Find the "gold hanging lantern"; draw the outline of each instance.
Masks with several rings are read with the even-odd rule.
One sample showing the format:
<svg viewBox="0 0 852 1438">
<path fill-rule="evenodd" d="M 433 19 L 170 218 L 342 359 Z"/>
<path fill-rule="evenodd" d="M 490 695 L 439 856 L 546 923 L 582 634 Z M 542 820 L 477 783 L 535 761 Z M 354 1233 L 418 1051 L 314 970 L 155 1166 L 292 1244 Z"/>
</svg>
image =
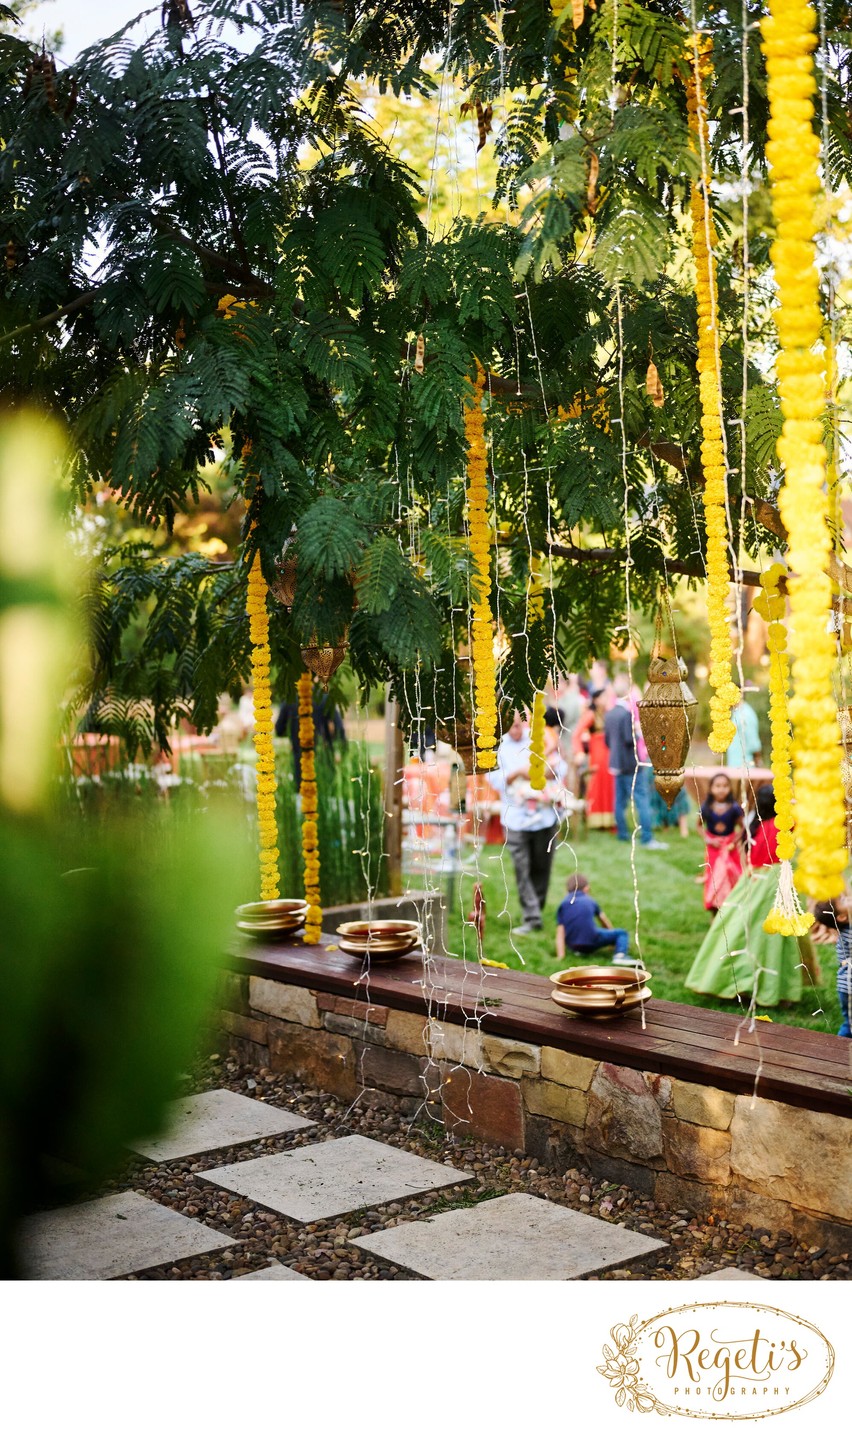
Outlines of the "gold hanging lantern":
<svg viewBox="0 0 852 1438">
<path fill-rule="evenodd" d="M 683 786 L 685 766 L 698 707 L 698 703 L 685 681 L 688 673 L 685 663 L 678 657 L 666 659 L 659 654 L 664 610 L 675 650 L 677 646 L 672 613 L 667 591 L 663 590 L 655 625 L 655 637 L 649 668 L 647 689 L 638 706 L 640 728 L 653 769 L 656 791 L 670 809 Z"/>
<path fill-rule="evenodd" d="M 291 609 L 294 602 L 297 576 L 297 562 L 293 547 L 291 538 L 285 542 L 280 558 L 276 562 L 276 574 L 274 579 L 268 586 L 268 590 L 276 601 L 287 609 Z"/>
<path fill-rule="evenodd" d="M 312 644 L 302 647 L 300 651 L 302 660 L 305 666 L 326 689 L 332 677 L 344 661 L 348 650 L 348 644 L 345 640 L 336 646 Z"/>
<path fill-rule="evenodd" d="M 657 656 L 650 660 L 647 691 L 638 706 L 641 731 L 653 767 L 656 790 L 670 809 L 684 781 L 684 767 L 688 753 L 698 705 L 686 682 L 687 669 L 682 660 Z"/>
<path fill-rule="evenodd" d="M 472 726 L 467 717 L 460 716 L 448 721 L 438 721 L 435 726 L 436 737 L 442 742 L 448 744 L 458 755 L 466 774 L 472 774 L 474 770 L 474 748 Z"/>
</svg>

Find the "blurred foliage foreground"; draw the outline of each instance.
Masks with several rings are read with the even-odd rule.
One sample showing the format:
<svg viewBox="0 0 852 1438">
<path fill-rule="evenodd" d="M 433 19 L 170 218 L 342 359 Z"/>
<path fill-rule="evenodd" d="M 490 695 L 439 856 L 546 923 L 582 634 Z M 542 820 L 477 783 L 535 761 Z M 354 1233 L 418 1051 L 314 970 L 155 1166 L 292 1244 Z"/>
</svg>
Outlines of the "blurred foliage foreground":
<svg viewBox="0 0 852 1438">
<path fill-rule="evenodd" d="M 197 817 L 165 808 L 140 820 L 116 814 L 95 823 L 57 801 L 52 765 L 57 749 L 54 727 L 74 653 L 72 580 L 62 570 L 61 524 L 55 512 L 56 474 L 62 460 L 61 437 L 35 416 L 0 422 L 0 843 L 5 860 L 0 870 L 3 952 L 0 968 L 0 1278 L 18 1276 L 17 1234 L 26 1213 L 87 1192 L 115 1168 L 127 1143 L 159 1128 L 181 1072 L 189 1064 L 211 999 L 218 955 L 228 939 L 233 907 L 249 889 L 232 841 L 234 816 L 211 805 Z"/>
</svg>

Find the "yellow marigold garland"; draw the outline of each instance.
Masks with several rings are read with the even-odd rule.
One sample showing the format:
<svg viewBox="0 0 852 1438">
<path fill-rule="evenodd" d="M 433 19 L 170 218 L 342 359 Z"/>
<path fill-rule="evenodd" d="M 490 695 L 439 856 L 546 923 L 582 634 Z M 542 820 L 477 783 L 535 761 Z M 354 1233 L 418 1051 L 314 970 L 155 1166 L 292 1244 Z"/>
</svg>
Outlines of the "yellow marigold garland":
<svg viewBox="0 0 852 1438">
<path fill-rule="evenodd" d="M 762 575 L 762 591 L 755 598 L 753 607 L 768 624 L 770 719 L 772 739 L 771 759 L 776 806 L 777 851 L 781 869 L 774 904 L 763 925 L 766 933 L 802 936 L 814 923 L 812 916 L 802 911 L 795 889 L 791 861 L 795 852 L 793 787 L 789 717 L 788 713 L 789 665 L 785 619 L 786 602 L 779 588 L 780 579 L 786 576 L 785 566 L 776 562 Z"/>
<path fill-rule="evenodd" d="M 531 787 L 535 790 L 543 790 L 546 780 L 544 743 L 545 739 L 545 695 L 539 690 L 534 696 L 530 732 L 530 756 L 529 775 Z M 530 573 L 527 591 L 527 627 L 543 623 L 545 616 L 540 556 L 533 554 L 530 561 Z"/>
<path fill-rule="evenodd" d="M 260 871 L 260 896 L 263 901 L 278 899 L 279 895 L 278 845 L 275 792 L 276 787 L 270 671 L 269 624 L 267 605 L 267 586 L 262 574 L 260 556 L 256 552 L 248 576 L 247 602 L 252 648 L 252 671 L 254 722 L 253 741 L 256 755 L 258 824 Z"/>
<path fill-rule="evenodd" d="M 710 176 L 706 158 L 708 142 L 704 84 L 711 72 L 709 43 L 694 39 L 691 52 L 692 67 L 687 88 L 688 117 L 694 151 L 699 155 L 701 170 L 700 181 L 693 182 L 691 194 L 692 238 L 695 263 L 698 313 L 698 363 L 702 432 L 701 451 L 705 485 L 703 498 L 706 534 L 707 599 L 710 636 L 711 731 L 707 740 L 712 751 L 723 755 L 737 734 L 730 712 L 742 696 L 732 677 L 732 648 L 728 613 L 729 577 L 727 554 L 726 488 L 727 472 L 722 430 L 722 393 L 717 321 L 717 275 L 714 249 L 716 236 L 709 204 Z"/>
<path fill-rule="evenodd" d="M 318 828 L 318 801 L 315 762 L 315 731 L 313 713 L 313 676 L 306 670 L 298 679 L 298 729 L 301 754 L 301 829 L 305 896 L 309 905 L 304 932 L 304 942 L 318 944 L 321 934 L 322 911 L 320 904 L 320 866 Z"/>
<path fill-rule="evenodd" d="M 488 514 L 487 471 L 483 399 L 486 378 L 483 368 L 477 359 L 473 398 L 465 406 L 464 424 L 467 452 L 467 500 L 469 544 L 474 563 L 474 580 L 478 594 L 472 604 L 472 651 L 475 695 L 474 738 L 477 771 L 486 771 L 495 768 L 497 736 L 496 671 L 493 648 L 493 621 L 490 601 L 491 585 L 490 549 L 491 541 L 491 526 Z"/>
<path fill-rule="evenodd" d="M 537 691 L 534 697 L 530 730 L 530 752 L 529 779 L 531 788 L 535 790 L 543 790 L 546 778 L 544 745 L 545 737 L 545 697 L 543 691 Z"/>
<path fill-rule="evenodd" d="M 767 150 L 776 239 L 770 250 L 778 293 L 776 316 L 780 353 L 776 364 L 784 425 L 776 448 L 786 476 L 778 504 L 789 536 L 790 606 L 796 642 L 790 710 L 796 801 L 797 885 L 816 899 L 832 899 L 842 892 L 847 858 L 840 773 L 840 736 L 832 684 L 836 640 L 827 623 L 831 608 L 831 581 L 826 571 L 833 544 L 826 516 L 826 454 L 822 439 L 825 398 L 824 359 L 814 351 L 822 332 L 816 250 L 820 143 L 813 127 L 815 82 L 812 53 L 816 45 L 816 16 L 806 0 L 769 0 L 770 15 L 762 20 L 762 48 L 766 58 L 770 114 Z"/>
</svg>

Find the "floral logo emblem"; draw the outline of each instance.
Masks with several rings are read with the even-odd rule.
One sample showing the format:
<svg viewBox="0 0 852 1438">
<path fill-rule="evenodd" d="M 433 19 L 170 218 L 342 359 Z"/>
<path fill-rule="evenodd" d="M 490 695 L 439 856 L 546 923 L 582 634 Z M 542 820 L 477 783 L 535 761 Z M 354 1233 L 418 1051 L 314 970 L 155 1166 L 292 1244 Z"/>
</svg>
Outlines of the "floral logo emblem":
<svg viewBox="0 0 852 1438">
<path fill-rule="evenodd" d="M 604 1362 L 596 1370 L 610 1383 L 617 1406 L 630 1412 L 729 1420 L 753 1419 L 786 1412 L 810 1402 L 825 1391 L 833 1375 L 835 1353 L 830 1342 L 812 1322 L 763 1303 L 722 1301 L 682 1304 L 640 1321 L 638 1314 L 610 1329 L 611 1342 L 603 1345 Z"/>
<path fill-rule="evenodd" d="M 608 1380 L 615 1390 L 615 1401 L 617 1405 L 631 1411 L 646 1413 L 655 1411 L 664 1416 L 671 1411 L 655 1397 L 642 1380 L 640 1374 L 640 1364 L 636 1356 L 638 1315 L 633 1315 L 627 1324 L 619 1323 L 609 1331 L 615 1348 L 606 1343 L 603 1347 L 604 1364 L 597 1367 L 597 1371 Z"/>
</svg>

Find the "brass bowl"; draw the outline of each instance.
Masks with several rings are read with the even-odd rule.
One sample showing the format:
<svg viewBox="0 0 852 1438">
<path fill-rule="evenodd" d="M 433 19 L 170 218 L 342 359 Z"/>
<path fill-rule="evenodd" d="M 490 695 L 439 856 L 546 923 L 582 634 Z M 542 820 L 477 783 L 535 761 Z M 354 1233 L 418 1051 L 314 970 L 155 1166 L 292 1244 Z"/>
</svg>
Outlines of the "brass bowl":
<svg viewBox="0 0 852 1438">
<path fill-rule="evenodd" d="M 652 995 L 649 987 L 635 988 L 630 991 L 614 988 L 609 990 L 595 989 L 567 988 L 563 987 L 552 990 L 551 1000 L 559 1007 L 581 1016 L 592 1018 L 613 1017 L 629 1012 L 645 1003 Z"/>
<path fill-rule="evenodd" d="M 643 968 L 630 965 L 608 964 L 610 965 L 579 965 L 555 973 L 550 976 L 551 981 L 560 988 L 592 987 L 605 989 L 613 986 L 629 988 L 643 986 L 651 977 L 650 973 Z"/>
<path fill-rule="evenodd" d="M 370 920 L 350 922 L 339 925 L 336 931 L 338 935 L 352 942 L 363 942 L 368 941 L 372 943 L 405 940 L 415 937 L 420 938 L 420 924 L 415 921 L 391 920 Z"/>
<path fill-rule="evenodd" d="M 284 940 L 294 935 L 304 926 L 309 906 L 305 900 L 279 899 L 241 905 L 236 909 L 237 928 L 240 932 L 256 940 L 277 941 Z"/>
<path fill-rule="evenodd" d="M 419 947 L 419 937 L 414 937 L 406 942 L 360 944 L 352 943 L 344 938 L 340 938 L 338 944 L 339 949 L 348 956 L 362 960 L 367 958 L 371 961 L 388 962 L 404 957 Z"/>
<path fill-rule="evenodd" d="M 235 912 L 239 920 L 255 922 L 263 921 L 268 922 L 277 921 L 293 923 L 297 920 L 304 921 L 308 908 L 307 900 L 283 899 L 262 901 L 240 905 Z"/>
<path fill-rule="evenodd" d="M 295 937 L 301 929 L 304 921 L 290 926 L 284 926 L 272 923 L 265 924 L 261 923 L 254 924 L 246 921 L 238 921 L 236 926 L 238 931 L 246 936 L 258 941 L 269 942 L 283 942 Z"/>
</svg>

